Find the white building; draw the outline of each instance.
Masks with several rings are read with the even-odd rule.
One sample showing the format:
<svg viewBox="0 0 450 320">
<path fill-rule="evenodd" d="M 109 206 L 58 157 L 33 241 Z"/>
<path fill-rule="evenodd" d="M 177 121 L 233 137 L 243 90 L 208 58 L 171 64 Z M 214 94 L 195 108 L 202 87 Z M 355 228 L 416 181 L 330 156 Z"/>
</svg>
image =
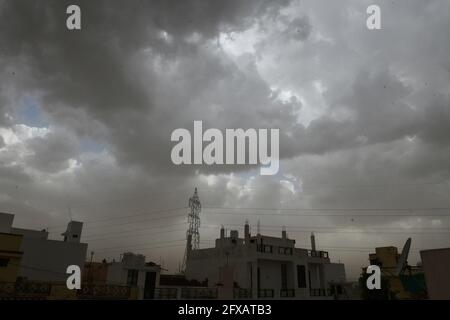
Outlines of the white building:
<svg viewBox="0 0 450 320">
<path fill-rule="evenodd" d="M 87 244 L 80 242 L 83 222 L 71 221 L 67 227 L 67 231 L 63 234 L 64 238 L 63 241 L 48 239 L 48 232 L 45 230 L 40 231 L 36 230 L 16 228 L 12 227 L 14 216 L 13 214 L 0 213 L 0 230 L 5 233 L 22 235 L 22 242 L 20 250 L 23 253 L 20 265 L 18 276 L 28 280 L 43 281 L 66 281 L 67 277 L 66 270 L 69 265 L 78 265 L 82 270 L 83 268 L 86 256 Z"/>
<path fill-rule="evenodd" d="M 106 284 L 134 287 L 138 287 L 138 299 L 154 299 L 155 287 L 159 286 L 159 282 L 161 267 L 153 263 L 145 263 L 145 256 L 128 252 L 123 254 L 120 262 L 113 262 L 108 265 L 107 277 Z"/>
<path fill-rule="evenodd" d="M 201 281 L 208 280 L 208 286 L 218 286 L 222 292 L 230 292 L 230 285 L 235 287 L 233 291 L 234 298 L 293 298 L 297 299 L 324 298 L 330 298 L 330 291 L 345 281 L 345 269 L 343 264 L 337 263 L 331 263 L 327 252 L 315 250 L 315 235 L 311 235 L 312 249 L 295 248 L 295 240 L 288 238 L 286 231 L 282 231 L 282 236 L 278 238 L 258 234 L 254 236 L 250 234 L 248 222 L 244 228 L 244 238 L 239 238 L 237 230 L 232 230 L 229 236 L 225 236 L 225 231 L 222 226 L 220 233 L 220 238 L 216 240 L 215 247 L 211 248 L 192 250 L 189 245 L 185 274 L 187 278 Z"/>
</svg>

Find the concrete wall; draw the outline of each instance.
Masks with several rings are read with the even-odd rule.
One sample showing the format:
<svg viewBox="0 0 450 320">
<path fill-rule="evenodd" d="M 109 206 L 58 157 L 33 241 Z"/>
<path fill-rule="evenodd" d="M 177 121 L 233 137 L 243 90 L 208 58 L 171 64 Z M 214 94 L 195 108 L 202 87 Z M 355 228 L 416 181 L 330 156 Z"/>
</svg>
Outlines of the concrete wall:
<svg viewBox="0 0 450 320">
<path fill-rule="evenodd" d="M 16 234 L 18 234 L 22 235 L 27 238 L 45 239 L 49 239 L 48 238 L 49 233 L 47 231 L 43 230 L 39 231 L 40 230 L 34 230 L 18 228 L 11 228 L 11 233 Z"/>
<path fill-rule="evenodd" d="M 107 277 L 108 271 L 108 265 L 107 263 L 99 262 L 86 262 L 84 268 L 82 275 L 82 282 L 87 282 L 97 284 L 106 284 Z"/>
<path fill-rule="evenodd" d="M 238 283 L 241 288 L 248 288 L 249 282 L 247 275 L 247 261 L 253 259 L 248 256 L 244 247 L 240 246 L 238 247 L 233 247 L 217 249 L 204 249 L 192 251 L 188 259 L 186 267 L 186 278 L 190 280 L 193 279 L 200 281 L 208 280 L 208 286 L 215 286 L 219 281 L 219 268 L 227 266 L 234 268 L 234 281 Z"/>
<path fill-rule="evenodd" d="M 344 283 L 346 280 L 345 268 L 344 264 L 338 263 L 331 263 L 327 264 L 324 264 L 324 277 L 326 289 L 327 288 L 331 287 L 328 285 L 332 282 L 337 283 Z"/>
<path fill-rule="evenodd" d="M 282 284 L 281 269 L 282 264 L 286 264 L 287 282 L 287 289 L 292 289 L 296 288 L 294 281 L 293 282 L 294 277 L 293 273 L 294 271 L 292 263 L 282 261 L 272 260 L 258 260 L 258 266 L 260 270 L 260 289 L 274 289 L 278 290 L 282 289 Z"/>
<path fill-rule="evenodd" d="M 15 215 L 0 213 L 0 230 L 6 231 L 6 233 L 11 233 L 11 236 L 18 236 L 22 239 L 19 250 L 23 253 L 21 258 L 18 276 L 27 278 L 28 280 L 43 281 L 66 281 L 67 277 L 66 270 L 69 265 L 78 265 L 82 271 L 83 269 L 86 256 L 87 244 L 75 242 L 68 242 L 52 240 L 48 240 L 48 232 L 44 230 L 42 231 L 17 228 L 12 227 L 14 216 Z"/>
<path fill-rule="evenodd" d="M 0 233 L 0 259 L 4 259 L 8 262 L 6 267 L 0 267 L 0 282 L 15 282 L 18 274 L 19 268 L 21 261 L 22 254 L 20 251 L 22 236 L 18 235 L 14 235 L 6 233 Z"/>
<path fill-rule="evenodd" d="M 123 267 L 122 263 L 118 262 L 110 264 L 108 266 L 106 281 L 107 284 L 118 285 L 126 285 L 127 280 L 127 276 L 128 270 L 123 268 Z"/>
<path fill-rule="evenodd" d="M 310 288 L 315 289 L 324 289 L 324 283 L 323 268 L 323 264 L 312 263 L 308 263 L 307 276 L 307 282 Z"/>
<path fill-rule="evenodd" d="M 50 281 L 66 281 L 67 277 L 66 270 L 69 265 L 78 265 L 83 270 L 86 257 L 87 244 L 79 243 L 72 243 L 60 241 L 35 238 L 24 237 L 22 241 L 21 250 L 23 254 L 21 265 L 19 272 L 19 276 L 28 278 L 29 280 Z"/>
<path fill-rule="evenodd" d="M 0 233 L 9 233 L 11 232 L 11 228 L 13 223 L 14 215 L 0 212 Z"/>
<path fill-rule="evenodd" d="M 433 299 L 446 300 L 450 299 L 450 248 L 446 248 L 444 249 L 425 250 L 420 252 L 422 261 L 423 270 L 424 270 L 429 299 Z"/>
<path fill-rule="evenodd" d="M 147 272 L 154 272 L 156 275 L 155 283 L 155 287 L 159 286 L 160 271 L 159 267 L 145 266 L 139 267 L 129 268 L 122 262 L 116 262 L 108 265 L 108 270 L 106 283 L 113 285 L 121 285 L 123 286 L 127 285 L 128 271 L 131 270 L 138 270 L 138 276 L 136 288 L 137 288 L 137 299 L 142 299 L 144 295 L 145 284 L 146 276 Z"/>
</svg>

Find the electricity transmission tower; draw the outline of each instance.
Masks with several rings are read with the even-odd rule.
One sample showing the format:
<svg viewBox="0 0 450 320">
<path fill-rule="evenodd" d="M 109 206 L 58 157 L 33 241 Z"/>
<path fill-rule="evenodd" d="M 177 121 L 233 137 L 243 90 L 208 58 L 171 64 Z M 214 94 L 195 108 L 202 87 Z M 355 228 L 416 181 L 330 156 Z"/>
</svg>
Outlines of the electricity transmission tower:
<svg viewBox="0 0 450 320">
<path fill-rule="evenodd" d="M 194 194 L 189 200 L 189 205 L 190 211 L 188 215 L 188 225 L 189 225 L 186 236 L 186 247 L 182 267 L 182 271 L 185 271 L 187 257 L 190 250 L 194 249 L 194 250 L 199 248 L 200 236 L 199 232 L 200 222 L 200 217 L 199 215 L 201 211 L 201 204 L 199 199 L 198 194 L 197 188 L 195 188 Z"/>
</svg>

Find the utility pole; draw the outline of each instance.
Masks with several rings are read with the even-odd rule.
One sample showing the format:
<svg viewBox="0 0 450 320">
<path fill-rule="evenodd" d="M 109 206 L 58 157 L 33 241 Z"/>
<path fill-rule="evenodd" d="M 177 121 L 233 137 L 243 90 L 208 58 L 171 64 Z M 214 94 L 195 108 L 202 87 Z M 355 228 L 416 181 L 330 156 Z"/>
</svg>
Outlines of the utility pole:
<svg viewBox="0 0 450 320">
<path fill-rule="evenodd" d="M 197 188 L 195 188 L 194 194 L 189 200 L 189 206 L 190 210 L 188 214 L 188 228 L 186 236 L 186 247 L 182 267 L 182 272 L 185 272 L 187 258 L 189 253 L 193 249 L 199 249 L 200 237 L 199 231 L 200 223 L 200 217 L 199 215 L 201 211 L 201 204 L 199 199 L 198 194 Z"/>
</svg>

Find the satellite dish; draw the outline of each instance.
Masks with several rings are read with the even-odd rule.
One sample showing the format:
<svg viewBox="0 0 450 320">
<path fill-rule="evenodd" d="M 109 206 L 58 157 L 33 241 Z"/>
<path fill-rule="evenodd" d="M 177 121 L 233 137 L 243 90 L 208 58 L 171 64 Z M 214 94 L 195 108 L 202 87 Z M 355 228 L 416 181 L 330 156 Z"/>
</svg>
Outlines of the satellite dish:
<svg viewBox="0 0 450 320">
<path fill-rule="evenodd" d="M 411 238 L 408 238 L 404 246 L 395 271 L 395 275 L 398 276 L 401 274 L 406 266 L 407 262 L 407 260 L 411 245 Z"/>
</svg>

